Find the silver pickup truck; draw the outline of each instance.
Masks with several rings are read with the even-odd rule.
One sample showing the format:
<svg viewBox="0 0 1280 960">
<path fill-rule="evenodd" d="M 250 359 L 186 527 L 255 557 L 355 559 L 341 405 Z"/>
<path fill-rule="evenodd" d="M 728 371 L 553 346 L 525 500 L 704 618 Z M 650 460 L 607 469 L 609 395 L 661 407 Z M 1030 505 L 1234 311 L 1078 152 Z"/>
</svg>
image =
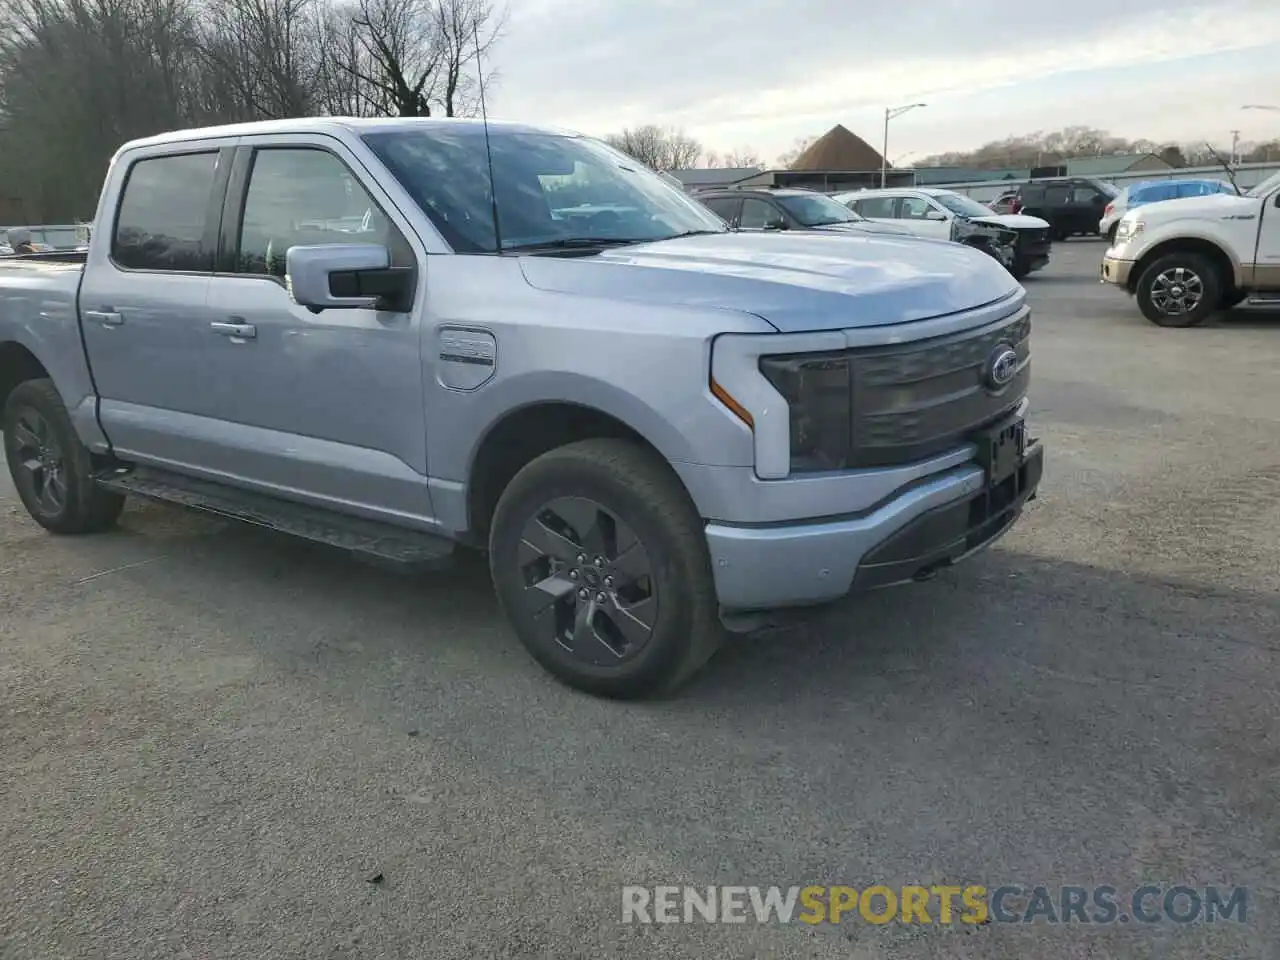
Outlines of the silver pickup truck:
<svg viewBox="0 0 1280 960">
<path fill-rule="evenodd" d="M 570 685 L 607 696 L 634 697 L 671 691 L 701 667 L 726 633 L 752 626 L 760 612 L 812 606 L 872 588 L 923 578 L 996 540 L 1018 517 L 1041 479 L 1043 448 L 1026 430 L 1030 319 L 1024 291 L 990 256 L 957 244 L 911 238 L 739 233 L 634 160 L 589 137 L 515 124 L 444 120 L 302 119 L 179 132 L 125 144 L 111 161 L 87 253 L 37 254 L 0 260 L 0 391 L 6 459 L 30 516 L 53 533 L 84 534 L 112 526 L 129 494 L 174 502 L 404 564 L 440 565 L 460 546 L 486 550 L 498 598 L 518 637 L 543 667 Z"/>
</svg>

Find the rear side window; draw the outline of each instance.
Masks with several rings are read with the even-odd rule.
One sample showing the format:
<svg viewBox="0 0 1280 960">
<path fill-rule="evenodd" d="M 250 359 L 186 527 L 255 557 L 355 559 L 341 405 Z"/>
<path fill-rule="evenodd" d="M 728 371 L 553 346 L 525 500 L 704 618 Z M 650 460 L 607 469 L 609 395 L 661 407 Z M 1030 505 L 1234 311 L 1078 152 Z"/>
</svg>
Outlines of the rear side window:
<svg viewBox="0 0 1280 960">
<path fill-rule="evenodd" d="M 896 199 L 891 197 L 874 197 L 870 198 L 859 199 L 854 206 L 855 211 L 866 218 L 875 219 L 896 219 L 895 211 Z"/>
<path fill-rule="evenodd" d="M 1045 198 L 1045 189 L 1041 186 L 1029 186 L 1023 188 L 1020 195 L 1024 204 L 1028 205 L 1044 203 Z"/>
<path fill-rule="evenodd" d="M 713 212 L 727 222 L 731 222 L 735 214 L 736 198 L 711 198 L 702 202 Z"/>
<path fill-rule="evenodd" d="M 1051 206 L 1064 205 L 1069 202 L 1070 194 L 1069 188 L 1065 186 L 1051 186 L 1045 189 L 1045 202 Z"/>
<path fill-rule="evenodd" d="M 151 158 L 135 162 L 127 175 L 117 215 L 111 255 L 118 265 L 128 269 L 182 272 L 213 272 L 215 250 L 206 240 L 207 216 L 217 168 L 217 152 L 207 152 Z"/>
</svg>

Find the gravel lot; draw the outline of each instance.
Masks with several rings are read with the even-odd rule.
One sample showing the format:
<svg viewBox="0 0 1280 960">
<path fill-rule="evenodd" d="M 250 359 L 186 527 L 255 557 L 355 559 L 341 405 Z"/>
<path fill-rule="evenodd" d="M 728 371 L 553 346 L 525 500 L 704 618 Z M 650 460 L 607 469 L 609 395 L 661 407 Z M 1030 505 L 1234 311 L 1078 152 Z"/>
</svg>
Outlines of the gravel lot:
<svg viewBox="0 0 1280 960">
<path fill-rule="evenodd" d="M 880 593 L 812 623 L 736 642 L 679 701 L 638 706 L 596 701 L 558 687 L 527 658 L 503 624 L 478 563 L 428 581 L 385 572 L 318 548 L 152 505 L 131 505 L 119 532 L 91 539 L 53 539 L 25 517 L 5 474 L 0 493 L 0 950 L 4 958 L 578 957 L 1261 958 L 1280 954 L 1280 447 L 1280 317 L 1242 312 L 1211 328 L 1168 332 L 1147 324 L 1124 296 L 1095 282 L 1100 243 L 1056 244 L 1052 266 L 1026 283 L 1036 310 L 1032 415 L 1050 457 L 1041 496 L 1016 530 L 989 553 L 929 583 Z M 869 884 L 1144 884 L 1249 886 L 1247 923 L 938 926 L 621 925 L 621 884 Z"/>
</svg>

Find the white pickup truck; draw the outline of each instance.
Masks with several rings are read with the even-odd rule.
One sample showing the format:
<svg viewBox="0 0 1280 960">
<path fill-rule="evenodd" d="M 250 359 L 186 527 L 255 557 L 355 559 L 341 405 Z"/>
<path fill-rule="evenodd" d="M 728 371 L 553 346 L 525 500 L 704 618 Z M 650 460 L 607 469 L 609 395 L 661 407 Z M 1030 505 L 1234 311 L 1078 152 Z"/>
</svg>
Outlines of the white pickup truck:
<svg viewBox="0 0 1280 960">
<path fill-rule="evenodd" d="M 1150 203 L 1129 211 L 1117 224 L 1114 244 L 1106 251 L 1101 267 L 1101 281 L 1118 285 L 1136 297 L 1139 308 L 1148 320 L 1163 327 L 1189 327 L 1199 325 L 1220 309 L 1228 309 L 1243 302 L 1280 304 L 1280 174 L 1275 174 L 1239 197 L 1225 193 Z"/>
</svg>

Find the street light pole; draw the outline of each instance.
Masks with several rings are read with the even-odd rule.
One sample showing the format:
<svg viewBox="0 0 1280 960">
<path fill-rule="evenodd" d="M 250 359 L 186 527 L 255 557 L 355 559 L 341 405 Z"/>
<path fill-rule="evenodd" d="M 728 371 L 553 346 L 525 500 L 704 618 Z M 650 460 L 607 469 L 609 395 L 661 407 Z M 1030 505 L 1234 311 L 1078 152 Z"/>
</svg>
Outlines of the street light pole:
<svg viewBox="0 0 1280 960">
<path fill-rule="evenodd" d="M 887 161 L 889 123 L 891 119 L 918 107 L 926 107 L 926 103 L 916 103 L 903 106 L 885 108 L 882 153 L 881 188 L 884 189 L 887 185 L 887 173 L 888 159 Z"/>
</svg>

